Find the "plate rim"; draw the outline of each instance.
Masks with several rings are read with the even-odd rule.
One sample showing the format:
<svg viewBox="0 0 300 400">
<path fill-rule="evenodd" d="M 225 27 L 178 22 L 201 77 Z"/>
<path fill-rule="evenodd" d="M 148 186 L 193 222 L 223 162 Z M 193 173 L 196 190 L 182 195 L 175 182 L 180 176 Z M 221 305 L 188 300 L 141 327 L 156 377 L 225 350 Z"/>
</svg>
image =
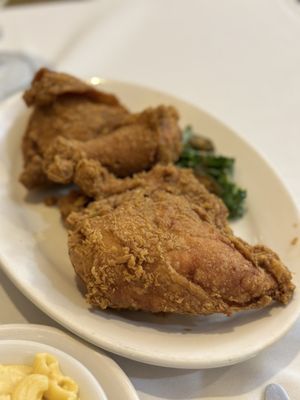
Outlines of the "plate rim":
<svg viewBox="0 0 300 400">
<path fill-rule="evenodd" d="M 152 365 L 167 367 L 188 369 L 207 368 L 212 368 L 235 364 L 253 357 L 263 350 L 269 347 L 287 333 L 298 318 L 300 314 L 300 301 L 296 312 L 288 319 L 288 323 L 281 329 L 279 334 L 272 331 L 269 338 L 262 346 L 258 343 L 248 347 L 244 353 L 236 356 L 213 360 L 204 360 L 193 355 L 183 359 L 179 356 L 166 354 L 154 354 L 147 352 L 141 354 L 140 350 L 120 343 L 104 341 L 93 333 L 88 335 L 83 332 L 69 320 L 62 318 L 49 309 L 48 304 L 42 304 L 30 293 L 30 289 L 23 285 L 17 279 L 9 270 L 9 265 L 6 264 L 5 259 L 0 252 L 0 265 L 5 273 L 18 289 L 34 304 L 40 309 L 71 332 L 96 346 L 121 356 L 137 361 Z M 150 91 L 154 94 L 165 96 L 172 100 L 185 104 L 188 107 L 200 112 L 208 118 L 215 121 L 232 135 L 240 143 L 246 145 L 264 164 L 268 171 L 281 187 L 290 203 L 299 222 L 299 209 L 289 189 L 278 172 L 272 168 L 272 166 L 268 159 L 247 140 L 242 137 L 239 133 L 210 113 L 187 100 L 160 90 L 136 83 L 112 79 L 103 79 L 99 85 L 93 85 L 101 88 L 111 84 L 136 87 L 142 90 Z M 16 95 L 11 97 L 6 103 L 10 100 L 14 101 L 20 96 L 20 92 Z"/>
</svg>

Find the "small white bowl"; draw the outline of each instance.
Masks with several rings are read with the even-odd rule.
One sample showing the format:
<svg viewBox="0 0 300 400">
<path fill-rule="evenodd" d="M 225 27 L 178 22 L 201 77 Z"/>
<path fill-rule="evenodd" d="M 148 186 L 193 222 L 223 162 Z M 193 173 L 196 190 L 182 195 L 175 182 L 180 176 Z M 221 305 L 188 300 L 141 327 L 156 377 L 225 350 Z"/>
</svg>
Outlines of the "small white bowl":
<svg viewBox="0 0 300 400">
<path fill-rule="evenodd" d="M 73 357 L 51 346 L 37 342 L 22 340 L 0 340 L 0 364 L 21 364 L 32 365 L 36 353 L 46 352 L 54 356 L 58 359 L 61 370 L 63 374 L 72 378 L 79 385 L 79 395 L 81 400 L 108 400 L 103 390 L 98 382 L 88 369 Z"/>
</svg>

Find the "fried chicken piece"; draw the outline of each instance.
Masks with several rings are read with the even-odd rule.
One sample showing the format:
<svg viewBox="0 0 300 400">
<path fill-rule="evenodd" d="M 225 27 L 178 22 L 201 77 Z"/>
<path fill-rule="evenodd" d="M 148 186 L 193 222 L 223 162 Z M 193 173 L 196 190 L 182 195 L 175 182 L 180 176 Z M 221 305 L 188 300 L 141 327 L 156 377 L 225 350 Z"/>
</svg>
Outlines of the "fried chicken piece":
<svg viewBox="0 0 300 400">
<path fill-rule="evenodd" d="M 61 201 L 61 206 L 69 228 L 69 253 L 75 271 L 85 284 L 87 301 L 93 306 L 103 309 L 110 308 L 140 310 L 152 312 L 170 312 L 196 315 L 201 314 L 224 313 L 228 315 L 236 311 L 263 307 L 275 300 L 287 305 L 293 294 L 294 288 L 289 271 L 282 263 L 277 255 L 265 246 L 251 246 L 234 236 L 226 221 L 227 211 L 221 201 L 207 191 L 197 180 L 191 171 L 179 169 L 173 166 L 155 166 L 150 172 L 138 174 L 131 178 L 120 180 L 113 177 L 99 165 L 83 161 L 79 169 L 77 178 L 89 177 L 92 189 L 91 195 L 96 196 L 96 201 L 76 192 Z M 92 184 L 96 177 L 96 172 L 100 173 L 94 185 Z M 97 190 L 98 184 L 103 186 Z"/>
<path fill-rule="evenodd" d="M 71 76 L 42 69 L 36 74 L 31 87 L 24 95 L 25 102 L 29 106 L 34 106 L 34 111 L 30 119 L 23 141 L 23 152 L 25 164 L 20 180 L 28 189 L 54 182 L 64 184 L 72 182 L 74 171 L 79 160 L 85 158 L 98 160 L 112 172 L 119 176 L 126 176 L 142 170 L 151 168 L 157 162 L 166 163 L 174 161 L 178 158 L 181 150 L 181 131 L 178 125 L 178 114 L 174 108 L 161 106 L 154 109 L 150 108 L 139 114 L 130 114 L 119 102 L 115 96 L 99 91 Z"/>
<path fill-rule="evenodd" d="M 62 183 L 69 183 L 73 181 L 75 168 L 78 162 L 83 159 L 92 159 L 100 161 L 102 165 L 118 176 L 123 177 L 151 168 L 155 163 L 168 163 L 176 160 L 179 156 L 181 148 L 181 132 L 178 126 L 178 115 L 175 109 L 171 107 L 160 106 L 154 109 L 150 108 L 141 113 L 128 115 L 122 126 L 112 131 L 107 135 L 103 135 L 94 139 L 84 142 L 60 138 L 56 139 L 45 154 L 44 168 L 49 179 L 55 182 Z"/>
<path fill-rule="evenodd" d="M 120 125 L 128 113 L 115 96 L 96 90 L 89 85 L 69 75 L 53 72 L 42 68 L 36 75 L 29 90 L 24 93 L 24 100 L 28 106 L 35 106 L 23 139 L 22 147 L 24 159 L 24 169 L 19 180 L 29 189 L 51 183 L 43 168 L 45 153 L 56 139 L 76 140 L 84 142 L 108 133 Z"/>
</svg>

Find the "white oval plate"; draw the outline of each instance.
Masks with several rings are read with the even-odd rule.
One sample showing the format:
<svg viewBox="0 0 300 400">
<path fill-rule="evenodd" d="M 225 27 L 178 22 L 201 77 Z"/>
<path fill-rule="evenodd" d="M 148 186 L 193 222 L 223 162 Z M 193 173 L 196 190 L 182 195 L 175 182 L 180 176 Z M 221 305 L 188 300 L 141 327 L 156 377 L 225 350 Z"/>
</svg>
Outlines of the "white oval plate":
<svg viewBox="0 0 300 400">
<path fill-rule="evenodd" d="M 103 353 L 96 351 L 84 344 L 79 342 L 63 332 L 55 328 L 41 325 L 27 324 L 5 324 L 0 326 L 0 340 L 22 340 L 38 342 L 46 345 L 51 346 L 68 354 L 77 360 L 89 370 L 97 380 L 103 389 L 106 395 L 108 400 L 122 399 L 127 400 L 138 400 L 138 397 L 131 383 L 125 374 L 116 363 Z"/>
<path fill-rule="evenodd" d="M 300 302 L 297 290 L 292 302 L 286 307 L 274 306 L 263 310 L 240 313 L 229 318 L 224 316 L 192 317 L 172 315 L 160 316 L 139 312 L 119 312 L 90 310 L 76 285 L 75 276 L 68 257 L 66 232 L 61 223 L 58 209 L 47 207 L 32 194 L 28 196 L 26 191 L 17 181 L 22 166 L 20 143 L 29 114 L 19 96 L 6 101 L 0 110 L 0 211 L 1 215 L 0 238 L 0 255 L 3 269 L 21 291 L 47 314 L 73 332 L 90 342 L 110 351 L 135 360 L 156 365 L 183 368 L 208 368 L 233 364 L 252 357 L 281 337 L 291 326 L 300 313 Z M 187 103 L 170 96 L 144 87 L 105 80 L 101 85 L 106 90 L 116 93 L 131 110 L 140 110 L 150 105 L 173 104 L 180 112 L 182 125 L 192 124 L 195 130 L 208 136 L 214 141 L 219 152 L 237 158 L 236 178 L 240 185 L 248 189 L 248 214 L 233 226 L 236 233 L 249 242 L 254 243 L 261 241 L 277 251 L 294 274 L 294 282 L 300 286 L 300 272 L 298 266 L 300 255 L 299 244 L 291 245 L 292 239 L 299 236 L 298 212 L 283 184 L 259 154 L 227 127 L 206 113 Z"/>
</svg>

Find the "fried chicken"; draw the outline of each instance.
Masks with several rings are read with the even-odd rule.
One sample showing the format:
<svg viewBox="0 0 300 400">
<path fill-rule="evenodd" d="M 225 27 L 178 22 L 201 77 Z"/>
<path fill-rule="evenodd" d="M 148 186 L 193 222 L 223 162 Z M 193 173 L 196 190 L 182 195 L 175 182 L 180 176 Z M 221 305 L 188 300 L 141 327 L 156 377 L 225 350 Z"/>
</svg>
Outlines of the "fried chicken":
<svg viewBox="0 0 300 400">
<path fill-rule="evenodd" d="M 76 273 L 85 282 L 87 302 L 102 309 L 108 308 L 180 313 L 193 315 L 219 313 L 230 314 L 240 310 L 261 308 L 276 300 L 286 305 L 292 297 L 294 289 L 290 273 L 275 253 L 263 245 L 251 246 L 235 236 L 226 222 L 228 213 L 222 201 L 208 191 L 189 170 L 180 169 L 167 164 L 178 159 L 181 149 L 181 131 L 178 125 L 178 113 L 173 107 L 162 106 L 147 109 L 140 113 L 130 113 L 115 96 L 97 90 L 72 76 L 42 69 L 36 75 L 29 90 L 24 95 L 25 104 L 34 107 L 23 141 L 24 168 L 20 180 L 28 188 L 58 183 L 63 184 L 74 182 L 81 189 L 59 200 L 58 204 L 69 233 L 69 254 Z"/>
<path fill-rule="evenodd" d="M 121 124 L 128 113 L 115 96 L 96 90 L 92 87 L 71 76 L 42 69 L 36 75 L 29 90 L 24 93 L 24 99 L 27 105 L 34 108 L 23 139 L 22 147 L 24 159 L 24 169 L 19 180 L 29 189 L 51 183 L 43 167 L 45 153 L 57 139 L 76 140 L 83 142 L 93 139 L 114 129 Z"/>
<path fill-rule="evenodd" d="M 50 147 L 45 154 L 44 161 L 44 168 L 49 179 L 55 182 L 62 183 L 71 183 L 74 179 L 74 173 L 78 162 L 83 159 L 93 159 L 101 162 L 101 164 L 120 177 L 128 176 L 140 171 L 147 170 L 158 162 L 162 163 L 166 163 L 174 161 L 179 157 L 181 146 L 181 132 L 177 124 L 178 116 L 174 108 L 168 107 L 160 106 L 154 109 L 150 108 L 141 113 L 128 115 L 121 126 L 107 134 L 84 142 L 62 138 L 57 138 Z"/>
<path fill-rule="evenodd" d="M 197 180 L 191 171 L 169 166 L 155 166 L 152 170 L 121 180 L 114 177 L 96 162 L 83 160 L 79 164 L 76 171 L 76 181 L 87 194 L 73 193 L 59 202 L 69 230 L 69 253 L 75 271 L 85 284 L 87 301 L 93 306 L 103 309 L 110 308 L 140 310 L 152 312 L 170 312 L 196 315 L 201 314 L 224 313 L 228 315 L 236 311 L 263 307 L 275 300 L 287 305 L 293 294 L 294 288 L 290 273 L 274 252 L 264 246 L 251 246 L 234 236 L 227 223 L 227 210 L 221 201 L 211 194 Z"/>
<path fill-rule="evenodd" d="M 69 75 L 42 69 L 36 75 L 29 90 L 25 92 L 24 97 L 26 104 L 34 107 L 23 141 L 24 169 L 20 178 L 21 182 L 29 189 L 54 182 L 64 184 L 72 182 L 77 163 L 83 159 L 94 159 L 99 161 L 112 172 L 119 176 L 126 176 L 150 168 L 157 162 L 166 163 L 175 161 L 179 156 L 181 149 L 181 131 L 178 125 L 178 114 L 173 107 L 160 106 L 156 108 L 150 108 L 141 113 L 131 114 L 120 103 L 115 96 L 97 90 L 83 82 Z"/>
</svg>

